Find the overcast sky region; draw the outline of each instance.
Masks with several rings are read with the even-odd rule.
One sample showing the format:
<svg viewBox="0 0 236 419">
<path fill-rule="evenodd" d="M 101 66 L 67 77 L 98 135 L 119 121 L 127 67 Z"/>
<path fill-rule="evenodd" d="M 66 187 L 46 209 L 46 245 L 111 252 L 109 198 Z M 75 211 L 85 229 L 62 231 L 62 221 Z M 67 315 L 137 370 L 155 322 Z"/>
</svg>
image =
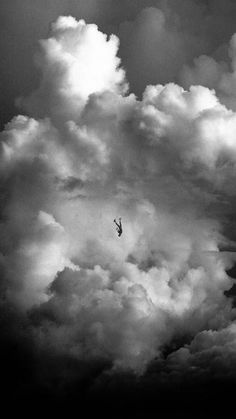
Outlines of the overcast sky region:
<svg viewBox="0 0 236 419">
<path fill-rule="evenodd" d="M 32 405 L 40 413 L 57 417 L 61 411 L 68 417 L 76 407 L 78 417 L 87 417 L 92 411 L 110 418 L 188 417 L 193 418 L 229 417 L 236 381 L 236 111 L 236 2 L 230 0 L 9 0 L 0 5 L 0 40 L 1 46 L 0 93 L 0 220 L 0 346 L 2 394 L 7 407 L 32 415 Z M 122 217 L 123 233 L 119 238 L 113 220 Z"/>
</svg>

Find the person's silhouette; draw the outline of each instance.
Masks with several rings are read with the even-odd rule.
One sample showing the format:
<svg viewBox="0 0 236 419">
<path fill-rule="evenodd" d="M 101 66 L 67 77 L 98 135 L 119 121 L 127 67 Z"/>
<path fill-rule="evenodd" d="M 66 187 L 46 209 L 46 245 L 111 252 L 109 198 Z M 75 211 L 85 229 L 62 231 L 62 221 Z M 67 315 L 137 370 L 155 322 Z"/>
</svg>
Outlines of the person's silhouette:
<svg viewBox="0 0 236 419">
<path fill-rule="evenodd" d="M 123 231 L 122 229 L 121 216 L 119 219 L 119 223 L 117 223 L 116 219 L 114 219 L 114 223 L 115 223 L 117 227 L 116 229 L 118 233 L 118 237 L 120 237 Z"/>
</svg>

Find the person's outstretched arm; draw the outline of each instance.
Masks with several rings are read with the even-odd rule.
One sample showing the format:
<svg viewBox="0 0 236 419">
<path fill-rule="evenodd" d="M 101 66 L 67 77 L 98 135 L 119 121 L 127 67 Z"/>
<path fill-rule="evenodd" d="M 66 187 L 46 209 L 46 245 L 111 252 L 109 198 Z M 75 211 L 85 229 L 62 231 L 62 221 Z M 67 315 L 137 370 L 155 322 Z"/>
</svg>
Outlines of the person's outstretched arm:
<svg viewBox="0 0 236 419">
<path fill-rule="evenodd" d="M 115 219 L 114 218 L 114 222 L 119 229 L 120 227 L 121 226 L 117 223 Z"/>
</svg>

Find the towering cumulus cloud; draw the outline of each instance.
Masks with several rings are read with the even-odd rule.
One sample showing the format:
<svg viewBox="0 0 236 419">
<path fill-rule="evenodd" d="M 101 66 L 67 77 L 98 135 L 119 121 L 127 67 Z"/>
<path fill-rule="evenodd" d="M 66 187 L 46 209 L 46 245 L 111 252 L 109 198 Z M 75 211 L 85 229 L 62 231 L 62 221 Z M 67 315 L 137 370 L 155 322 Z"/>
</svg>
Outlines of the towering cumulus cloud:
<svg viewBox="0 0 236 419">
<path fill-rule="evenodd" d="M 52 26 L 51 38 L 40 42 L 41 50 L 36 58 L 36 62 L 42 73 L 42 80 L 39 89 L 33 93 L 30 97 L 24 100 L 20 99 L 18 102 L 32 115 L 57 117 L 65 120 L 76 119 L 80 111 L 84 106 L 89 96 L 95 92 L 101 92 L 107 90 L 113 92 L 121 92 L 126 90 L 126 86 L 124 82 L 124 71 L 118 68 L 120 63 L 119 59 L 116 55 L 118 47 L 118 39 L 112 35 L 108 41 L 103 33 L 99 32 L 97 26 L 92 24 L 88 25 L 81 19 L 78 23 L 73 17 L 60 17 Z"/>
<path fill-rule="evenodd" d="M 236 114 L 218 99 L 214 90 L 198 85 L 185 90 L 177 84 L 147 86 L 141 100 L 127 93 L 128 85 L 117 54 L 118 40 L 116 36 L 108 37 L 99 31 L 96 25 L 61 16 L 53 25 L 48 39 L 41 41 L 36 61 L 41 73 L 41 84 L 30 96 L 18 99 L 18 104 L 25 114 L 14 117 L 1 134 L 1 233 L 2 309 L 10 308 L 25 320 L 25 330 L 39 350 L 92 362 L 104 361 L 114 370 L 129 370 L 142 374 L 154 359 L 162 360 L 162 370 L 169 371 L 207 371 L 217 349 L 217 363 L 227 369 L 227 356 L 236 358 L 234 312 L 231 299 L 224 296 L 234 283 L 226 272 L 234 262 L 233 253 L 220 251 L 234 244 L 235 234 L 229 223 L 235 208 L 236 154 Z M 163 360 L 163 351 L 178 340 L 183 346 Z M 117 238 L 113 219 L 122 216 L 124 234 Z"/>
</svg>

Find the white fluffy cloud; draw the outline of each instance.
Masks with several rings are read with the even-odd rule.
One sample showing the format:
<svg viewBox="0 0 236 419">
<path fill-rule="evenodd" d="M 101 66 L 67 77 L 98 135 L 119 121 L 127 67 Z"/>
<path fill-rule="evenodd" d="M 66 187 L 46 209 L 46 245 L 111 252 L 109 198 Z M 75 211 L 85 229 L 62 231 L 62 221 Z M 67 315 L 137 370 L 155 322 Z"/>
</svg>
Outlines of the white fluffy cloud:
<svg viewBox="0 0 236 419">
<path fill-rule="evenodd" d="M 72 17 L 60 17 L 52 26 L 51 37 L 40 42 L 41 49 L 36 58 L 36 62 L 42 73 L 42 80 L 40 86 L 30 97 L 23 99 L 18 99 L 18 105 L 22 106 L 31 114 L 41 116 L 48 116 L 65 120 L 78 117 L 90 94 L 106 91 L 116 92 L 125 91 L 127 88 L 124 78 L 124 71 L 119 68 L 120 60 L 116 55 L 118 48 L 118 38 L 113 34 L 107 41 L 107 36 L 99 31 L 95 24 L 87 24 L 82 20 L 78 21 Z"/>
<path fill-rule="evenodd" d="M 235 87 L 236 73 L 236 34 L 234 34 L 230 41 L 228 49 L 228 60 L 218 60 L 210 56 L 204 55 L 194 59 L 194 63 L 192 66 L 186 65 L 183 68 L 181 74 L 181 80 L 184 86 L 189 87 L 190 85 L 197 84 L 203 85 L 216 90 L 218 96 L 223 104 L 225 104 L 229 109 L 236 110 L 235 105 L 236 91 Z"/>
<path fill-rule="evenodd" d="M 218 247 L 229 242 L 225 234 L 227 212 L 234 197 L 236 150 L 235 132 L 236 118 L 234 111 L 221 104 L 214 91 L 202 86 L 193 86 L 188 91 L 175 84 L 148 86 L 140 102 L 134 95 L 126 95 L 125 75 L 116 56 L 118 44 L 116 36 L 108 39 L 93 25 L 67 17 L 61 17 L 53 24 L 50 39 L 42 41 L 38 60 L 42 73 L 42 79 L 39 89 L 19 102 L 32 116 L 16 116 L 3 131 L 0 161 L 3 196 L 1 234 L 1 267 L 4 274 L 5 299 L 25 313 L 30 309 L 38 319 L 32 327 L 37 344 L 80 359 L 105 359 L 111 361 L 114 367 L 125 367 L 140 372 L 174 339 L 186 335 L 193 336 L 209 329 L 229 328 L 234 315 L 230 301 L 223 293 L 233 285 L 225 271 L 234 263 L 232 253 L 221 254 Z M 118 239 L 112 220 L 119 215 L 123 220 L 123 235 Z"/>
</svg>

